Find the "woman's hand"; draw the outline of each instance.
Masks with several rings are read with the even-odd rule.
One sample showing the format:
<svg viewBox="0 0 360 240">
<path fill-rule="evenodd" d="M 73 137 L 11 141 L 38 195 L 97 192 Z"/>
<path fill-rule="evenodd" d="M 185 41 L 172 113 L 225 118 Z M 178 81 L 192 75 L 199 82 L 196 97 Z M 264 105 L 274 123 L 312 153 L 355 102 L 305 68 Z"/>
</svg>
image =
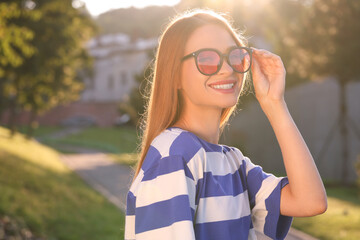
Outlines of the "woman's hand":
<svg viewBox="0 0 360 240">
<path fill-rule="evenodd" d="M 268 51 L 254 48 L 252 48 L 253 52 L 252 68 L 253 82 L 255 90 L 256 97 L 260 104 L 263 105 L 263 103 L 280 102 L 284 101 L 285 82 L 285 78 L 286 72 L 282 61 L 280 57 Z"/>
</svg>

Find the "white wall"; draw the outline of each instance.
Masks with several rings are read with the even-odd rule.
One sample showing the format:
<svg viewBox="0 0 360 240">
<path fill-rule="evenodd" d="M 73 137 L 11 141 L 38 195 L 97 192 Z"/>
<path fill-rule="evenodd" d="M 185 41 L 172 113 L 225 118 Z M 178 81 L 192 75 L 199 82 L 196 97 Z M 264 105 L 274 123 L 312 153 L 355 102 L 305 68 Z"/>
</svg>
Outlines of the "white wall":
<svg viewBox="0 0 360 240">
<path fill-rule="evenodd" d="M 94 75 L 92 79 L 84 79 L 85 87 L 84 91 L 82 92 L 81 101 L 86 102 L 115 102 L 125 100 L 130 94 L 132 89 L 137 86 L 135 79 L 135 74 L 143 74 L 144 68 L 149 62 L 148 51 L 156 47 L 158 43 L 156 39 L 141 39 L 131 42 L 129 38 L 122 34 L 117 34 L 113 35 L 109 35 L 99 36 L 88 43 L 89 52 L 94 58 Z"/>
<path fill-rule="evenodd" d="M 95 63 L 94 71 L 93 87 L 87 88 L 85 90 L 82 94 L 82 101 L 111 102 L 124 100 L 130 93 L 132 88 L 136 86 L 135 74 L 143 74 L 144 67 L 149 62 L 146 51 L 137 51 L 135 52 L 130 52 L 112 56 L 107 58 L 97 59 Z M 89 84 L 90 79 L 86 79 L 87 85 Z"/>
</svg>

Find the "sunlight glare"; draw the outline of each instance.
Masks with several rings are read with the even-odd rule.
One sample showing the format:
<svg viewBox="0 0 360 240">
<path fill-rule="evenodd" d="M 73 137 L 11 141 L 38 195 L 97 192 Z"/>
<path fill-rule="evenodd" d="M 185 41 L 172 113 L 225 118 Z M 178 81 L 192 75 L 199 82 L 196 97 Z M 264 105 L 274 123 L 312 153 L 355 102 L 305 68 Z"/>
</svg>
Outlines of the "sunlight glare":
<svg viewBox="0 0 360 240">
<path fill-rule="evenodd" d="M 104 12 L 108 11 L 112 9 L 133 7 L 141 8 L 152 5 L 168 6 L 172 6 L 180 2 L 180 0 L 142 0 L 124 1 L 104 0 L 98 1 L 100 0 L 82 0 L 86 5 L 86 6 L 90 13 L 94 16 L 96 16 Z"/>
</svg>

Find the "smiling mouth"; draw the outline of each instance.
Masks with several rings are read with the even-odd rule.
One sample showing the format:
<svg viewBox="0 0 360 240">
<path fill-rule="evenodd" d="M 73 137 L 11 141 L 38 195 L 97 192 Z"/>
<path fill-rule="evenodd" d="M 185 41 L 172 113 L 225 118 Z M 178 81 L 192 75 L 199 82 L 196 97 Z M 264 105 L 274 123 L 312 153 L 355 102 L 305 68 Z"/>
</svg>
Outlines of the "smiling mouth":
<svg viewBox="0 0 360 240">
<path fill-rule="evenodd" d="M 228 84 L 221 84 L 211 85 L 209 86 L 215 89 L 229 89 L 233 88 L 234 84 L 235 83 L 232 83 Z"/>
</svg>

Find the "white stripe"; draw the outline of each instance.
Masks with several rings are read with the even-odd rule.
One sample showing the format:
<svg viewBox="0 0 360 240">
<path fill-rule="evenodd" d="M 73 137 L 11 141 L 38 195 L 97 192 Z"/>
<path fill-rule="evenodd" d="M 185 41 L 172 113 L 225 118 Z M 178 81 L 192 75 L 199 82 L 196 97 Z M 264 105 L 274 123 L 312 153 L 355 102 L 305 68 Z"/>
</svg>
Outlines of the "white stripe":
<svg viewBox="0 0 360 240">
<path fill-rule="evenodd" d="M 203 172 L 210 172 L 214 175 L 219 176 L 224 176 L 228 174 L 232 174 L 236 172 L 241 167 L 242 161 L 236 158 L 236 155 L 229 152 L 225 154 L 218 152 L 206 152 L 202 147 L 187 164 L 195 179 L 196 180 L 203 178 Z"/>
<path fill-rule="evenodd" d="M 255 198 L 255 206 L 252 210 L 252 218 L 254 226 L 254 228 L 258 231 L 263 233 L 264 229 L 265 221 L 266 215 L 267 217 L 268 212 L 266 209 L 265 201 L 273 191 L 281 180 L 283 178 L 278 178 L 272 175 L 270 175 L 270 176 L 263 180 L 262 184 Z"/>
<path fill-rule="evenodd" d="M 241 161 L 234 156 L 230 151 L 225 154 L 218 152 L 207 152 L 206 155 L 207 160 L 205 164 L 205 167 L 204 171 L 207 172 L 211 172 L 213 175 L 222 176 L 235 173 L 240 168 L 242 161 Z"/>
<path fill-rule="evenodd" d="M 257 165 L 253 164 L 249 158 L 248 157 L 244 157 L 244 159 L 246 163 L 246 176 L 248 176 L 248 172 L 251 170 L 256 167 L 260 167 L 262 170 L 262 167 Z"/>
<path fill-rule="evenodd" d="M 147 181 L 141 182 L 137 194 L 141 193 L 141 197 L 137 197 L 136 204 L 136 208 L 145 206 L 161 201 L 167 200 L 180 195 L 188 195 L 191 202 L 190 205 L 195 210 L 195 184 L 193 180 L 185 176 L 184 170 L 180 170 L 167 174 L 161 175 L 154 179 Z"/>
<path fill-rule="evenodd" d="M 195 240 L 195 236 L 193 227 L 193 223 L 190 221 L 181 221 L 175 223 L 170 226 L 153 230 L 147 231 L 136 235 L 136 239 L 141 240 L 185 240 L 183 239 L 190 240 Z"/>
<path fill-rule="evenodd" d="M 261 240 L 272 240 L 271 238 L 267 236 L 263 233 L 258 231 L 255 231 L 255 235 L 256 235 L 254 239 Z"/>
<path fill-rule="evenodd" d="M 198 182 L 197 181 L 198 179 L 202 179 L 203 177 L 203 173 L 204 165 L 206 157 L 206 153 L 204 149 L 202 148 L 199 149 L 199 150 L 187 164 L 188 167 L 194 178 L 194 181 Z"/>
<path fill-rule="evenodd" d="M 125 221 L 125 240 L 135 239 L 135 215 L 130 215 L 132 216 L 126 216 Z"/>
<path fill-rule="evenodd" d="M 133 182 L 130 188 L 130 190 L 136 198 L 138 190 L 138 189 L 142 180 L 144 176 L 144 172 L 141 168 L 137 176 Z"/>
<path fill-rule="evenodd" d="M 249 231 L 248 240 L 258 240 L 257 237 L 256 233 L 255 232 L 254 228 L 251 228 Z"/>
<path fill-rule="evenodd" d="M 246 191 L 236 196 L 223 196 L 215 197 L 201 198 L 199 202 L 196 219 L 196 223 L 203 223 L 220 221 L 236 219 L 250 215 L 250 208 L 248 199 L 248 195 L 247 191 Z"/>
<path fill-rule="evenodd" d="M 159 135 L 155 138 L 151 144 L 154 147 L 158 150 L 162 158 L 165 157 L 169 156 L 169 151 L 171 146 L 173 142 L 178 136 L 181 133 L 172 131 L 166 130 Z"/>
</svg>

